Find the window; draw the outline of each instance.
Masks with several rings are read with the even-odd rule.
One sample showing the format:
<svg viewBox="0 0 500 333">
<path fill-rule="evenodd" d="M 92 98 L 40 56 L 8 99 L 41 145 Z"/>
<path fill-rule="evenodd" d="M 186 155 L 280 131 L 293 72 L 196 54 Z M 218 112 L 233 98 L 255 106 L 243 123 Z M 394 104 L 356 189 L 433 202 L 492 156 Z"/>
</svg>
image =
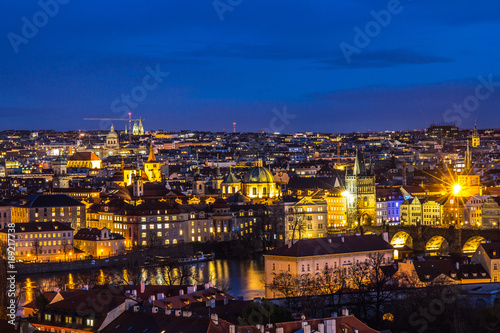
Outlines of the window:
<svg viewBox="0 0 500 333">
<path fill-rule="evenodd" d="M 94 319 L 87 319 L 86 322 L 87 326 L 88 326 L 92 327 L 94 324 Z"/>
<path fill-rule="evenodd" d="M 44 318 L 46 322 L 47 321 L 51 321 L 51 314 L 45 314 Z"/>
<path fill-rule="evenodd" d="M 272 266 L 273 268 L 271 269 L 275 270 L 275 263 L 273 263 Z"/>
<path fill-rule="evenodd" d="M 65 319 L 65 323 L 70 324 L 72 323 L 72 317 L 68 316 L 66 316 Z"/>
<path fill-rule="evenodd" d="M 288 264 L 288 271 L 290 271 L 290 264 Z"/>
<path fill-rule="evenodd" d="M 302 272 L 305 272 L 305 267 L 303 264 L 301 268 Z"/>
</svg>

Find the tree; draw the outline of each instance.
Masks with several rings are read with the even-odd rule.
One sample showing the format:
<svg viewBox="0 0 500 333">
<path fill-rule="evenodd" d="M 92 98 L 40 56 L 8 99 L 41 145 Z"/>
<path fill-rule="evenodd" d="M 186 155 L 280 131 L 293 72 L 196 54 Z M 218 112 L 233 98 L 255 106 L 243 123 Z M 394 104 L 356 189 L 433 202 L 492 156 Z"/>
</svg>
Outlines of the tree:
<svg viewBox="0 0 500 333">
<path fill-rule="evenodd" d="M 398 286 L 394 279 L 393 275 L 389 274 L 388 271 L 393 263 L 392 261 L 387 262 L 384 253 L 378 252 L 368 254 L 368 261 L 367 263 L 369 271 L 368 276 L 370 289 L 373 290 L 376 321 L 378 322 L 381 318 L 383 306 L 392 298 L 392 291 Z M 384 273 L 383 268 L 387 268 Z"/>
<path fill-rule="evenodd" d="M 67 254 L 74 250 L 72 245 L 67 242 L 67 240 L 63 240 L 62 243 L 61 249 L 64 254 L 65 260 L 67 260 Z"/>
<path fill-rule="evenodd" d="M 32 244 L 32 251 L 35 256 L 37 261 L 38 261 L 39 255 L 42 254 L 43 254 L 43 247 L 42 242 L 37 239 L 35 239 Z"/>
<path fill-rule="evenodd" d="M 161 238 L 159 237 L 158 236 L 156 232 L 152 230 L 150 230 L 147 234 L 147 248 L 150 250 L 157 248 L 161 245 Z"/>
<path fill-rule="evenodd" d="M 272 283 L 267 287 L 271 290 L 279 295 L 282 295 L 286 300 L 289 308 L 291 304 L 291 299 L 299 295 L 299 287 L 300 283 L 298 277 L 294 276 L 287 272 L 281 272 L 275 276 Z"/>
<path fill-rule="evenodd" d="M 292 244 L 295 239 L 297 236 L 300 240 L 301 239 L 307 228 L 307 223 L 305 218 L 305 214 L 302 212 L 295 212 L 293 208 L 290 208 L 290 214 L 286 214 L 287 221 L 288 227 L 289 232 L 291 232 L 291 238 Z"/>
<path fill-rule="evenodd" d="M 342 269 L 338 269 L 331 267 L 326 266 L 322 272 L 319 282 L 322 292 L 328 296 L 330 305 L 338 311 L 341 303 L 342 296 L 346 288 L 346 282 L 347 278 Z"/>
<path fill-rule="evenodd" d="M 35 298 L 34 303 L 35 301 L 35 305 L 38 310 L 44 310 L 49 303 L 50 303 L 43 293 L 39 293 Z"/>
<path fill-rule="evenodd" d="M 238 317 L 238 322 L 240 326 L 255 325 L 259 324 L 262 325 L 272 323 L 285 322 L 293 320 L 291 313 L 285 308 L 274 304 L 268 301 L 264 301 L 262 302 L 254 302 L 250 303 L 248 307 L 243 310 L 241 317 Z"/>
</svg>

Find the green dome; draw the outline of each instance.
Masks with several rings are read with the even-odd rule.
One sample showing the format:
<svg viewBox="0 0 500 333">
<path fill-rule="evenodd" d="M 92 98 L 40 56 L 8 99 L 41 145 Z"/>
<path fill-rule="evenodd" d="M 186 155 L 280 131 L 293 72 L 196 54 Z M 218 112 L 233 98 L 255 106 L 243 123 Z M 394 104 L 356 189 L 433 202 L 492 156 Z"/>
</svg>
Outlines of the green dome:
<svg viewBox="0 0 500 333">
<path fill-rule="evenodd" d="M 243 182 L 246 183 L 272 183 L 274 182 L 274 178 L 270 171 L 264 167 L 262 166 L 257 166 L 253 167 L 248 171 L 244 177 Z"/>
<path fill-rule="evenodd" d="M 52 164 L 55 165 L 66 165 L 67 163 L 66 159 L 61 155 L 59 155 L 56 159 L 54 163 Z"/>
</svg>

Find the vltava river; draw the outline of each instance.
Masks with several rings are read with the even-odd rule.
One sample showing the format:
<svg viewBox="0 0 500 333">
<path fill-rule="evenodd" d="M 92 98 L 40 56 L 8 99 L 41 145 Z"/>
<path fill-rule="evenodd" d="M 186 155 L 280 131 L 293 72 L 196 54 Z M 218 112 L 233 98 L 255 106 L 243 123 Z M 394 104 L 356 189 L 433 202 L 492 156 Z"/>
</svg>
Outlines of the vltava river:
<svg viewBox="0 0 500 333">
<path fill-rule="evenodd" d="M 229 294 L 236 297 L 241 296 L 245 299 L 252 299 L 256 297 L 264 297 L 265 293 L 263 282 L 264 272 L 264 260 L 263 258 L 256 260 L 217 260 L 199 263 L 188 266 L 189 275 L 184 284 L 202 283 L 212 280 L 216 287 L 227 290 Z M 50 291 L 56 288 L 65 289 L 81 288 L 85 285 L 92 286 L 96 284 L 112 283 L 123 284 L 127 281 L 132 280 L 131 275 L 124 270 L 103 268 L 99 269 L 82 271 L 40 274 L 32 275 L 24 278 L 19 285 L 24 291 L 23 300 L 30 302 L 33 297 L 33 288 L 37 286 L 44 291 Z M 140 279 L 148 284 L 168 284 L 167 272 L 164 267 L 147 267 L 139 270 L 138 274 L 142 275 Z M 174 271 L 174 276 L 178 276 L 179 272 Z"/>
</svg>

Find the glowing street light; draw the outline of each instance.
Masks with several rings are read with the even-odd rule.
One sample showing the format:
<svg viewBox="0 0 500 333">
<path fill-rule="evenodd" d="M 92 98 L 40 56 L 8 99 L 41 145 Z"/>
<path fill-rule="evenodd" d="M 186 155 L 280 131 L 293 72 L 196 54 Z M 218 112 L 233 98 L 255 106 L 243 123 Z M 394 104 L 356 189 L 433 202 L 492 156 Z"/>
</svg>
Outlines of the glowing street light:
<svg viewBox="0 0 500 333">
<path fill-rule="evenodd" d="M 454 184 L 452 190 L 454 195 L 456 196 L 461 192 L 462 188 L 460 184 Z"/>
</svg>

